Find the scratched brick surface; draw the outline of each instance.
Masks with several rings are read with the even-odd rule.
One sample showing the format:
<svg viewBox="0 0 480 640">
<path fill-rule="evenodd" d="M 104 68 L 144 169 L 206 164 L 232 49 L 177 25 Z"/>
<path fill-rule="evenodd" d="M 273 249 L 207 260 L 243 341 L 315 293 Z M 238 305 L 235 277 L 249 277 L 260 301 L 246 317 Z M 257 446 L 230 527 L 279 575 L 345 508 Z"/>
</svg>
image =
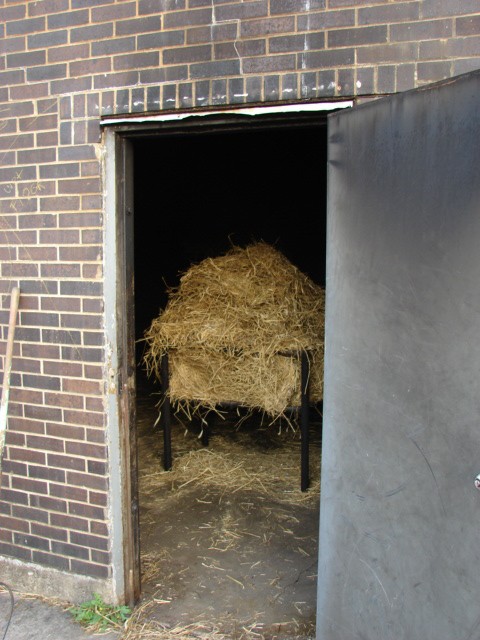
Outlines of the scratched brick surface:
<svg viewBox="0 0 480 640">
<path fill-rule="evenodd" d="M 480 6 L 476 0 L 95 0 L 0 0 L 0 356 L 5 353 L 11 287 L 20 285 L 22 293 L 14 355 L 9 425 L 0 497 L 0 555 L 102 579 L 111 577 L 108 460 L 104 414 L 103 218 L 101 116 L 253 104 L 361 98 L 399 92 L 480 67 Z"/>
</svg>

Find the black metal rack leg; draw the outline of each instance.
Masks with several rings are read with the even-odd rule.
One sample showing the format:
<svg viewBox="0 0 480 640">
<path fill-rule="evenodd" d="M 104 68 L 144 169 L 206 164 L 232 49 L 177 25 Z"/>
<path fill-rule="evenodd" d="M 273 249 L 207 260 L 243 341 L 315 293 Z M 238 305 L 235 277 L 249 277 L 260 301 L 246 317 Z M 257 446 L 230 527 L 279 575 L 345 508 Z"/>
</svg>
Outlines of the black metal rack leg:
<svg viewBox="0 0 480 640">
<path fill-rule="evenodd" d="M 301 418 L 300 416 L 301 428 L 301 491 L 306 491 L 309 487 L 309 397 L 308 393 L 309 371 L 309 364 L 306 352 L 302 352 L 301 357 Z"/>
<path fill-rule="evenodd" d="M 169 381 L 169 371 L 168 354 L 163 354 L 161 362 L 161 380 L 162 394 L 161 417 L 161 424 L 163 429 L 164 445 L 164 456 L 163 465 L 165 470 L 170 470 L 172 466 L 171 432 L 171 408 L 168 395 Z"/>
</svg>

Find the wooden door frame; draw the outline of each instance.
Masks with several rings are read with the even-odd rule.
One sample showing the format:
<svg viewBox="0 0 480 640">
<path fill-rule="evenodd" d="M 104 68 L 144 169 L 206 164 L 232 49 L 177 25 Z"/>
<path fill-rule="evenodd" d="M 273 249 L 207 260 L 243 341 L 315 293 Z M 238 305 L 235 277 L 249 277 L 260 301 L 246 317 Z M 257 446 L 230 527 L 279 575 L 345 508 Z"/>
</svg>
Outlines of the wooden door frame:
<svg viewBox="0 0 480 640">
<path fill-rule="evenodd" d="M 140 560 L 137 455 L 135 418 L 135 363 L 133 237 L 134 198 L 133 187 L 133 139 L 146 136 L 206 134 L 213 132 L 255 128 L 277 128 L 317 124 L 326 126 L 328 111 L 352 106 L 352 101 L 335 102 L 278 107 L 242 109 L 229 111 L 158 115 L 154 116 L 106 118 L 101 122 L 104 126 L 105 220 L 105 270 L 106 374 L 108 381 L 107 422 L 110 468 L 110 501 L 114 598 L 118 601 L 133 605 L 140 597 Z"/>
</svg>

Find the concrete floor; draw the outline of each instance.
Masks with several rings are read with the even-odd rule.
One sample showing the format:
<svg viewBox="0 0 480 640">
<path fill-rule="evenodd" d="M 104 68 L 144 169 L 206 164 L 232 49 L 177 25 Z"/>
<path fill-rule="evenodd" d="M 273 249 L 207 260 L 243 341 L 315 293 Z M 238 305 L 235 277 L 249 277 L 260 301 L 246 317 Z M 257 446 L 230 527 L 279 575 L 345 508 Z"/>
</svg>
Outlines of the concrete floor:
<svg viewBox="0 0 480 640">
<path fill-rule="evenodd" d="M 183 484 L 180 475 L 170 482 L 161 465 L 163 446 L 161 434 L 152 428 L 157 412 L 154 405 L 158 397 L 145 395 L 137 400 L 137 419 L 139 442 L 141 545 L 144 575 L 142 603 L 158 602 L 154 610 L 149 605 L 149 615 L 168 627 L 196 622 L 209 625 L 228 638 L 305 639 L 314 637 L 316 601 L 317 556 L 319 498 L 317 490 L 304 502 L 300 490 L 300 443 L 298 437 L 283 431 L 280 437 L 274 427 L 260 428 L 246 423 L 237 431 L 223 421 L 214 418 L 207 459 L 221 452 L 232 456 L 232 466 L 259 467 L 269 464 L 274 474 L 281 475 L 286 446 L 295 473 L 273 491 L 266 491 L 255 481 L 245 489 L 230 486 L 226 489 L 208 481 L 196 483 L 187 475 L 183 482 L 191 483 L 180 491 L 171 488 Z M 192 450 L 203 449 L 198 440 L 181 425 L 173 422 L 173 472 Z M 312 421 L 310 455 L 312 476 L 318 475 L 320 462 L 320 421 Z M 146 487 L 141 477 L 158 477 L 158 485 Z M 290 490 L 298 496 L 299 501 L 283 499 Z"/>
</svg>

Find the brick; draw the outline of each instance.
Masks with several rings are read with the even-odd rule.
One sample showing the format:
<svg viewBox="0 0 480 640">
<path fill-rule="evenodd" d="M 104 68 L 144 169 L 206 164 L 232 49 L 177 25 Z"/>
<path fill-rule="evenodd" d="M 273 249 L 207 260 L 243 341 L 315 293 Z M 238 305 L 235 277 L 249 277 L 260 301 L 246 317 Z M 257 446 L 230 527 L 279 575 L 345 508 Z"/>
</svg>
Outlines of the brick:
<svg viewBox="0 0 480 640">
<path fill-rule="evenodd" d="M 397 44 L 362 47 L 357 50 L 357 64 L 369 64 L 392 63 L 396 62 L 400 64 L 406 60 L 416 60 L 418 57 L 418 44 L 409 42 Z"/>
<path fill-rule="evenodd" d="M 47 15 L 48 14 L 63 11 L 68 11 L 69 7 L 69 0 L 36 0 L 36 2 L 28 4 L 28 10 L 29 16 Z"/>
<path fill-rule="evenodd" d="M 34 142 L 34 138 L 33 134 L 30 133 L 26 134 L 20 134 L 12 136 L 0 136 L 0 151 L 3 149 L 16 149 L 27 148 L 33 146 Z"/>
<path fill-rule="evenodd" d="M 109 73 L 111 70 L 111 62 L 110 58 L 96 58 L 94 59 L 87 59 L 71 62 L 69 68 L 71 77 L 89 75 L 104 73 Z"/>
<path fill-rule="evenodd" d="M 104 415 L 91 412 L 70 410 L 64 409 L 64 419 L 66 423 L 76 424 L 86 426 L 91 426 L 100 427 L 104 425 Z"/>
<path fill-rule="evenodd" d="M 27 435 L 27 446 L 33 449 L 37 449 L 43 451 L 64 452 L 64 441 L 60 439 L 53 438 L 40 435 Z"/>
<path fill-rule="evenodd" d="M 12 459 L 39 464 L 45 464 L 46 457 L 44 453 L 39 451 L 28 449 L 12 447 L 9 447 L 9 454 L 12 458 Z"/>
<path fill-rule="evenodd" d="M 73 60 L 77 60 L 81 58 L 87 58 L 89 55 L 89 46 L 86 44 L 80 44 L 64 46 L 52 48 L 48 50 L 48 59 L 49 63 L 60 62 L 67 62 Z"/>
<path fill-rule="evenodd" d="M 171 13 L 164 16 L 164 29 L 173 29 L 181 27 L 207 25 L 211 24 L 214 20 L 212 20 L 212 13 L 211 9 L 192 9 L 194 10 L 180 11 Z"/>
<path fill-rule="evenodd" d="M 86 489 L 79 487 L 75 487 L 67 486 L 64 484 L 57 484 L 51 483 L 50 488 L 50 495 L 55 496 L 69 500 L 73 500 L 81 502 L 87 500 L 88 496 Z M 68 509 L 70 513 L 71 503 L 68 503 Z"/>
<path fill-rule="evenodd" d="M 27 471 L 27 465 L 9 459 L 5 457 L 2 463 L 2 471 L 7 474 L 19 476 L 25 476 L 29 475 Z"/>
<path fill-rule="evenodd" d="M 210 45 L 200 46 L 196 46 L 170 49 L 166 49 L 163 53 L 163 64 L 178 64 L 192 62 L 198 62 L 211 60 L 212 51 Z"/>
<path fill-rule="evenodd" d="M 80 332 L 76 331 L 56 329 L 42 329 L 42 341 L 47 343 L 62 344 L 80 344 L 81 340 L 81 336 Z M 59 390 L 59 387 L 55 387 L 55 390 Z"/>
<path fill-rule="evenodd" d="M 262 73 L 276 71 L 290 71 L 296 69 L 296 57 L 293 55 L 277 55 L 275 56 L 248 58 L 243 61 L 243 69 L 244 73 Z"/>
<path fill-rule="evenodd" d="M 0 85 L 7 86 L 17 84 L 24 84 L 25 72 L 22 70 L 14 70 L 12 71 L 4 71 L 0 72 Z M 22 93 L 22 98 L 26 97 Z"/>
<path fill-rule="evenodd" d="M 7 55 L 6 59 L 7 67 L 10 68 L 32 66 L 38 65 L 45 64 L 46 60 L 46 51 L 37 51 L 35 52 L 29 52 L 15 53 Z"/>
<path fill-rule="evenodd" d="M 453 61 L 452 66 L 452 75 L 458 75 L 469 72 L 477 70 L 480 66 L 480 57 L 476 58 L 464 60 Z"/>
<path fill-rule="evenodd" d="M 83 27 L 79 27 L 71 29 L 70 34 L 70 42 L 75 43 L 85 41 L 93 41 L 105 38 L 109 38 L 113 36 L 113 23 L 103 23 L 98 25 Z"/>
<path fill-rule="evenodd" d="M 64 194 L 98 193 L 101 189 L 100 179 L 96 177 L 88 178 L 70 180 L 59 180 L 58 185 L 58 193 Z"/>
<path fill-rule="evenodd" d="M 78 77 L 61 80 L 56 80 L 52 81 L 51 86 L 51 91 L 57 94 L 79 92 L 84 91 L 89 91 L 92 87 L 93 82 L 93 78 L 88 76 L 78 76 Z"/>
<path fill-rule="evenodd" d="M 55 540 L 62 541 L 66 541 L 68 537 L 67 531 L 65 529 L 61 529 L 49 526 L 42 524 L 32 523 L 32 534 L 39 536 L 43 538 L 49 538 Z"/>
<path fill-rule="evenodd" d="M 132 19 L 130 20 L 125 20 L 116 22 L 115 29 L 115 35 L 129 35 L 144 34 L 151 31 L 161 31 L 161 22 L 159 16 L 152 16 L 152 17 Z"/>
<path fill-rule="evenodd" d="M 53 227 L 57 227 L 57 219 L 55 215 L 49 214 L 45 214 L 37 213 L 33 215 L 25 215 L 19 217 L 19 227 L 23 229 L 33 228 L 35 229 Z M 31 198 L 31 202 L 35 202 L 35 200 Z"/>
<path fill-rule="evenodd" d="M 316 13 L 309 13 L 306 15 L 300 15 L 297 19 L 297 31 L 312 31 L 351 26 L 355 26 L 355 10 L 348 10 L 327 11 Z M 373 7 L 369 7 L 368 12 L 374 9 Z M 288 29 L 285 31 L 292 31 L 295 29 Z"/>
<path fill-rule="evenodd" d="M 84 313 L 103 313 L 104 309 L 103 301 L 100 299 L 84 299 L 82 303 L 82 309 Z"/>
<path fill-rule="evenodd" d="M 22 533 L 14 533 L 14 544 L 21 545 L 33 549 L 49 550 L 50 545 L 48 540 L 35 536 Z"/>
<path fill-rule="evenodd" d="M 185 41 L 185 32 L 181 29 L 176 31 L 168 31 L 164 32 L 160 31 L 138 36 L 138 46 L 140 50 L 151 49 L 159 49 L 170 46 L 176 46 L 183 45 Z M 115 40 L 111 41 L 115 43 Z"/>
<path fill-rule="evenodd" d="M 100 490 L 106 490 L 108 483 L 106 478 L 98 476 L 93 476 L 89 474 L 86 474 L 75 471 L 67 471 L 67 481 L 69 485 L 83 487 Z"/>
<path fill-rule="evenodd" d="M 83 547 L 62 542 L 58 541 L 52 541 L 52 551 L 55 553 L 71 557 L 78 558 L 89 559 L 89 552 L 88 548 Z"/>
<path fill-rule="evenodd" d="M 56 378 L 49 376 L 32 375 L 24 374 L 22 378 L 24 386 L 29 388 L 51 390 L 60 390 L 60 381 Z"/>
<path fill-rule="evenodd" d="M 88 394 L 100 395 L 102 392 L 102 386 L 97 382 L 89 380 L 73 380 L 65 379 L 63 382 L 63 392 L 77 393 Z"/>
<path fill-rule="evenodd" d="M 28 50 L 50 48 L 54 46 L 66 45 L 68 41 L 68 30 L 63 30 L 61 31 L 48 32 L 27 36 Z"/>
<path fill-rule="evenodd" d="M 24 512 L 27 507 L 18 505 L 28 505 L 28 494 L 24 492 L 16 491 L 8 489 L 2 486 L 2 499 L 14 505 L 11 511 L 14 517 L 24 518 Z"/>
<path fill-rule="evenodd" d="M 92 22 L 104 22 L 110 20 L 118 21 L 123 19 L 130 18 L 136 15 L 137 6 L 137 2 L 124 2 L 120 4 L 115 3 L 113 6 L 104 6 L 92 9 L 91 14 L 92 18 Z"/>
<path fill-rule="evenodd" d="M 105 493 L 100 493 L 92 491 L 90 491 L 89 494 L 89 500 L 91 504 L 107 507 L 108 503 L 107 496 Z M 98 523 L 91 523 L 92 530 L 93 530 L 93 526 Z M 102 522 L 102 526 L 104 526 L 103 524 Z"/>
<path fill-rule="evenodd" d="M 423 0 L 421 8 L 422 16 L 424 18 L 428 18 L 452 16 L 479 13 L 479 8 L 477 0 L 449 0 L 448 2 L 436 0 Z"/>
<path fill-rule="evenodd" d="M 66 328 L 83 329 L 94 329 L 101 330 L 103 327 L 103 319 L 99 316 L 87 315 L 81 314 L 71 315 L 63 314 L 61 318 L 61 326 Z M 84 337 L 85 339 L 85 332 Z"/>
<path fill-rule="evenodd" d="M 30 528 L 28 522 L 22 519 L 15 518 L 4 516 L 0 516 L 0 529 L 7 529 L 12 531 L 16 531 L 25 533 L 29 533 Z"/>
<path fill-rule="evenodd" d="M 93 519 L 103 520 L 105 517 L 105 509 L 96 506 L 85 504 L 78 502 L 69 502 L 69 513 L 78 516 L 82 516 L 86 518 Z"/>
<path fill-rule="evenodd" d="M 81 427 L 69 425 L 66 425 L 62 423 L 47 423 L 46 428 L 46 434 L 54 437 L 63 438 L 71 440 L 76 440 L 83 441 L 85 438 L 85 429 Z M 83 400 L 79 397 L 80 401 Z"/>
<path fill-rule="evenodd" d="M 40 362 L 36 360 L 25 359 L 13 358 L 13 365 L 14 371 L 21 372 L 40 373 L 41 369 Z"/>
<path fill-rule="evenodd" d="M 106 565 L 110 564 L 111 560 L 111 557 L 110 553 L 102 551 L 92 549 L 91 552 L 91 560 L 94 562 L 100 563 Z"/>
<path fill-rule="evenodd" d="M 414 2 L 395 2 L 395 4 L 385 5 L 375 7 L 361 8 L 358 11 L 358 25 L 377 24 L 387 24 L 391 23 L 417 21 L 420 17 L 420 3 L 416 1 Z"/>
<path fill-rule="evenodd" d="M 403 91 L 411 89 L 415 86 L 416 68 L 416 64 L 399 64 L 396 69 L 396 87 L 397 91 Z"/>
<path fill-rule="evenodd" d="M 75 312 L 79 312 L 81 309 L 81 304 L 79 299 L 73 298 L 60 297 L 58 298 L 42 298 L 41 302 L 41 306 L 42 310 L 66 311 Z"/>
<path fill-rule="evenodd" d="M 22 355 L 25 357 L 34 357 L 44 359 L 59 359 L 60 355 L 59 351 L 59 347 L 53 345 L 35 344 L 23 344 L 22 347 Z"/>
<path fill-rule="evenodd" d="M 139 72 L 135 70 L 136 71 L 125 71 L 103 76 L 104 75 L 96 76 L 94 79 L 94 88 L 99 89 L 112 88 L 120 86 L 121 87 L 138 84 Z"/>
<path fill-rule="evenodd" d="M 52 467 L 58 467 L 62 469 L 67 469 L 79 471 L 84 472 L 86 469 L 85 464 L 85 460 L 73 456 L 53 454 L 48 454 L 48 465 Z"/>
<path fill-rule="evenodd" d="M 89 525 L 87 520 L 83 518 L 78 518 L 71 515 L 56 514 L 52 514 L 50 520 L 52 525 L 58 527 L 62 527 L 75 530 L 89 532 Z"/>
<path fill-rule="evenodd" d="M 296 13 L 305 11 L 307 12 L 325 8 L 326 4 L 326 0 L 276 0 L 271 5 L 271 14 Z"/>
<path fill-rule="evenodd" d="M 38 508 L 42 508 L 49 511 L 57 511 L 62 513 L 66 513 L 67 509 L 67 505 L 65 501 L 43 495 L 32 495 L 30 499 L 31 505 Z"/>
<path fill-rule="evenodd" d="M 28 164 L 32 162 L 40 164 L 45 163 L 55 162 L 56 158 L 57 152 L 55 148 L 44 148 L 40 149 L 30 149 L 27 151 L 19 151 L 17 154 L 19 164 Z"/>
<path fill-rule="evenodd" d="M 88 9 L 83 9 L 78 11 L 68 11 L 60 13 L 56 13 L 48 16 L 47 20 L 48 30 L 53 30 L 70 27 L 81 25 L 89 24 L 89 13 Z"/>
<path fill-rule="evenodd" d="M 448 60 L 444 62 L 419 62 L 417 66 L 417 77 L 419 82 L 433 82 L 447 78 L 451 76 L 451 64 Z"/>
<path fill-rule="evenodd" d="M 215 20 L 219 22 L 226 20 L 245 20 L 253 18 L 264 17 L 268 16 L 268 3 L 264 0 L 257 1 L 254 1 L 220 5 L 215 9 Z M 275 0 L 275 3 L 272 3 L 272 12 L 274 12 L 276 4 L 282 0 Z M 298 0 L 292 0 L 293 3 Z M 314 4 L 317 0 L 313 0 Z"/>
<path fill-rule="evenodd" d="M 191 77 L 195 79 L 205 78 L 232 76 L 236 76 L 240 75 L 240 64 L 239 60 L 227 60 L 223 61 L 206 62 L 191 65 Z"/>
<path fill-rule="evenodd" d="M 115 0 L 72 0 L 72 7 L 73 9 L 81 7 L 86 7 L 84 6 L 93 7 L 102 5 L 111 5 L 115 3 Z"/>
<path fill-rule="evenodd" d="M 25 179 L 26 180 L 32 180 L 37 177 L 36 168 L 35 166 L 25 166 L 20 169 L 16 167 L 12 167 L 0 169 L 0 181 L 4 181 L 9 182 L 13 180 Z"/>
<path fill-rule="evenodd" d="M 68 395 L 64 393 L 45 393 L 45 401 L 54 406 L 67 408 L 82 409 L 84 408 L 84 401 L 82 396 Z M 84 430 L 79 430 L 69 425 L 64 427 L 64 429 L 67 434 L 77 432 L 77 435 L 82 435 L 81 439 L 84 439 Z M 58 433 L 58 428 L 54 429 L 52 425 L 47 425 L 47 433 L 52 426 L 50 430 Z M 68 375 L 68 371 L 64 371 L 62 375 L 66 376 Z M 66 365 L 65 369 L 68 369 L 68 363 L 61 363 Z M 80 373 L 76 370 L 77 375 Z"/>
<path fill-rule="evenodd" d="M 45 32 L 45 17 L 37 17 L 20 20 L 14 20 L 6 23 L 6 36 L 25 35 L 36 32 Z"/>
<path fill-rule="evenodd" d="M 455 23 L 456 27 L 456 36 L 467 36 L 476 35 L 480 34 L 480 15 L 475 16 L 461 17 L 456 19 Z"/>
<path fill-rule="evenodd" d="M 65 571 L 68 571 L 70 567 L 69 560 L 61 557 L 40 551 L 36 551 L 34 550 L 32 554 L 32 561 L 36 563 L 53 567 L 53 568 Z"/>
<path fill-rule="evenodd" d="M 250 20 L 241 24 L 240 29 L 240 34 L 243 38 L 247 37 L 254 38 L 259 36 L 263 37 L 271 34 L 286 33 L 293 31 L 295 31 L 295 21 L 293 17 L 283 17 L 279 18 L 265 18 L 261 20 Z"/>
<path fill-rule="evenodd" d="M 99 56 L 110 55 L 134 51 L 136 46 L 135 41 L 135 37 L 116 38 L 112 38 L 91 43 L 92 56 Z M 141 43 L 141 39 L 147 36 L 139 36 L 139 48 L 142 49 L 149 48 L 142 44 Z M 153 48 L 157 48 L 155 45 Z"/>
<path fill-rule="evenodd" d="M 80 234 L 78 230 L 62 229 L 45 229 L 40 231 L 40 243 L 45 244 L 78 244 L 80 238 Z"/>
<path fill-rule="evenodd" d="M 94 282 L 72 281 L 66 281 L 61 283 L 60 287 L 60 291 L 62 295 L 73 295 L 96 296 L 102 296 L 103 288 L 101 283 Z"/>
<path fill-rule="evenodd" d="M 31 479 L 23 477 L 12 476 L 12 488 L 17 489 L 31 493 L 42 494 L 48 494 L 48 486 L 46 482 Z"/>
<path fill-rule="evenodd" d="M 16 5 L 18 6 L 13 6 L 0 8 L 0 22 L 5 24 L 10 21 L 17 20 L 25 18 L 26 14 L 26 6 Z M 3 2 L 1 6 L 3 7 Z"/>
<path fill-rule="evenodd" d="M 329 48 L 340 47 L 347 47 L 371 44 L 378 44 L 387 42 L 388 31 L 386 26 L 374 26 L 370 27 L 362 27 L 354 29 L 341 29 L 328 31 L 327 39 Z"/>
<path fill-rule="evenodd" d="M 377 83 L 376 92 L 380 94 L 389 94 L 395 91 L 395 65 L 383 65 L 378 67 L 377 74 Z"/>
<path fill-rule="evenodd" d="M 71 210 L 72 211 L 77 211 L 80 206 L 80 200 L 78 196 L 63 196 L 59 197 L 40 197 L 40 210 L 46 212 L 51 211 L 55 211 L 62 212 Z"/>
<path fill-rule="evenodd" d="M 199 27 L 193 27 L 186 30 L 186 43 L 190 45 L 194 44 L 218 42 L 221 41 L 236 40 L 238 37 L 238 26 L 236 22 L 229 23 Z M 183 34 L 185 31 L 169 31 L 165 34 Z"/>
<path fill-rule="evenodd" d="M 21 311 L 21 322 L 23 326 L 33 326 L 37 327 L 48 326 L 59 326 L 59 315 L 57 314 L 36 312 L 31 312 Z"/>
<path fill-rule="evenodd" d="M 450 20 L 439 20 L 437 21 L 425 21 L 414 23 L 408 23 L 395 25 L 391 25 L 390 30 L 390 38 L 392 42 L 407 41 L 423 41 L 429 39 L 446 38 L 452 35 L 453 29 L 453 22 Z"/>
<path fill-rule="evenodd" d="M 52 420 L 62 420 L 62 414 L 61 410 L 53 407 L 46 406 L 30 405 L 25 405 L 25 418 L 39 420 L 43 421 Z"/>
<path fill-rule="evenodd" d="M 239 55 L 241 57 L 248 57 L 258 55 L 266 55 L 266 40 L 248 40 L 246 41 L 240 41 L 236 43 L 231 42 L 221 43 L 214 45 L 214 58 L 217 60 L 234 58 Z"/>
<path fill-rule="evenodd" d="M 57 131 L 49 131 L 51 132 L 37 133 L 36 136 L 36 147 L 50 147 L 58 145 L 58 136 Z"/>
<path fill-rule="evenodd" d="M 152 13 L 157 13 L 170 10 L 177 10 L 184 9 L 186 4 L 185 0 L 139 0 L 138 7 L 139 15 L 146 15 Z"/>
<path fill-rule="evenodd" d="M 64 470 L 58 469 L 53 469 L 49 467 L 39 466 L 29 465 L 29 477 L 42 479 L 50 481 L 65 482 L 66 475 Z"/>
<path fill-rule="evenodd" d="M 107 567 L 102 566 L 91 563 L 83 562 L 76 560 L 72 560 L 71 565 L 71 570 L 75 573 L 92 577 L 104 578 L 105 579 L 109 577 L 109 571 Z"/>
<path fill-rule="evenodd" d="M 5 556 L 9 556 L 27 562 L 31 561 L 32 557 L 32 551 L 29 549 L 20 547 L 5 543 L 0 543 L 0 554 Z"/>
<path fill-rule="evenodd" d="M 108 539 L 103 537 L 72 531 L 70 535 L 70 539 L 72 543 L 85 547 L 90 548 L 101 550 L 107 550 L 109 546 Z"/>
<path fill-rule="evenodd" d="M 325 38 L 323 33 L 315 33 L 311 34 L 307 34 L 287 36 L 282 36 L 274 37 L 269 39 L 269 53 L 281 53 L 293 51 L 313 50 L 318 49 L 323 49 L 325 45 Z"/>
<path fill-rule="evenodd" d="M 32 82 L 46 80 L 51 80 L 66 77 L 67 73 L 67 68 L 66 64 L 54 64 L 44 66 L 34 67 L 27 69 L 27 81 Z"/>
</svg>

